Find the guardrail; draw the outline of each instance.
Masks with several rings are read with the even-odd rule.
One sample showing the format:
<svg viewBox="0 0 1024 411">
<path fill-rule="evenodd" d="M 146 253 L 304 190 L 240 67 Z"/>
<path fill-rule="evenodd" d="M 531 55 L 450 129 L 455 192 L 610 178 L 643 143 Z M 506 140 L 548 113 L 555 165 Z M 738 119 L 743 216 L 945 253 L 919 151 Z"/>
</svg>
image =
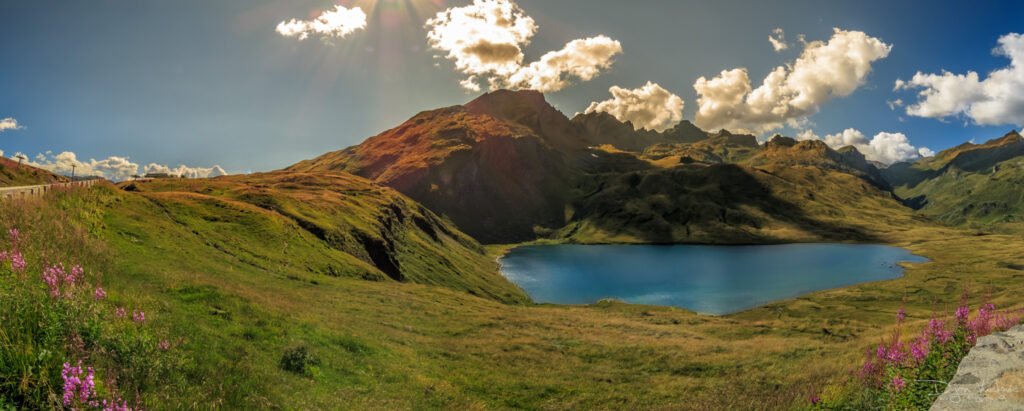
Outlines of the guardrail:
<svg viewBox="0 0 1024 411">
<path fill-rule="evenodd" d="M 65 183 L 58 183 L 42 185 L 11 187 L 0 187 L 0 199 L 15 199 L 35 197 L 40 197 L 48 192 L 57 189 L 80 187 L 92 187 L 97 180 L 84 180 Z"/>
</svg>

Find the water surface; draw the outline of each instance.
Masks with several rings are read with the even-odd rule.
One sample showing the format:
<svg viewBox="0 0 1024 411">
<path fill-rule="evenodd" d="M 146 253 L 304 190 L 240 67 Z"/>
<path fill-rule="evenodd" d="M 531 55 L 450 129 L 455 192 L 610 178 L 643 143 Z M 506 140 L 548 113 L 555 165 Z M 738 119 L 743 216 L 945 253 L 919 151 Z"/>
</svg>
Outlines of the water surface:
<svg viewBox="0 0 1024 411">
<path fill-rule="evenodd" d="M 501 259 L 503 273 L 522 288 L 537 302 L 568 304 L 590 304 L 605 298 L 613 298 L 636 304 L 676 306 L 703 313 L 722 315 L 819 290 L 900 277 L 903 271 L 897 262 L 922 262 L 927 260 L 901 248 L 879 245 L 849 244 L 790 244 L 784 245 L 730 246 L 678 245 L 558 245 L 517 247 Z"/>
</svg>

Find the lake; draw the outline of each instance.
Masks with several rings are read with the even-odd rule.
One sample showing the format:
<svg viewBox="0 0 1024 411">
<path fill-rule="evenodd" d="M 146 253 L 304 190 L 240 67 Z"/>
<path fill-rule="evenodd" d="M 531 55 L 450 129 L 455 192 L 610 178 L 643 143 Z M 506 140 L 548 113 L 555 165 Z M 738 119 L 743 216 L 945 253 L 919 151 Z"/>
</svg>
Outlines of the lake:
<svg viewBox="0 0 1024 411">
<path fill-rule="evenodd" d="M 727 314 L 820 290 L 900 277 L 903 271 L 898 262 L 924 262 L 928 260 L 899 247 L 861 244 L 788 244 L 782 245 L 730 246 L 690 245 L 557 245 L 516 247 L 500 260 L 503 274 L 526 291 L 537 303 L 590 304 L 606 298 L 612 298 L 635 304 L 674 306 L 709 314 Z"/>
</svg>

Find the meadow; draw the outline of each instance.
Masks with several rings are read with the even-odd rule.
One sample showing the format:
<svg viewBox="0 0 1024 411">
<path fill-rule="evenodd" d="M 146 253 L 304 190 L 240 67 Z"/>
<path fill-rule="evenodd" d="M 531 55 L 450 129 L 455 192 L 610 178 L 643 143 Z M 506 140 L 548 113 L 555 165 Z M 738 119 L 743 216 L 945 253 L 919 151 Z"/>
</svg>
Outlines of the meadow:
<svg viewBox="0 0 1024 411">
<path fill-rule="evenodd" d="M 83 352 L 75 351 L 59 337 L 44 343 L 59 353 L 38 366 L 48 374 L 30 373 L 36 404 L 49 404 L 62 386 L 63 363 L 94 366 L 100 376 L 116 375 L 112 384 L 98 383 L 98 396 L 153 409 L 209 408 L 360 409 L 722 409 L 855 408 L 857 404 L 879 404 L 899 410 L 911 403 L 878 399 L 892 391 L 883 382 L 878 391 L 865 390 L 859 373 L 880 345 L 889 345 L 897 328 L 914 335 L 938 318 L 958 333 L 956 309 L 993 304 L 1001 309 L 1019 309 L 1020 280 L 1024 277 L 1024 239 L 1016 232 L 993 233 L 947 227 L 925 219 L 913 227 L 886 232 L 881 242 L 906 248 L 932 261 L 907 266 L 904 278 L 819 292 L 722 317 L 700 315 L 676 308 L 629 305 L 609 300 L 586 306 L 537 305 L 521 300 L 511 283 L 486 285 L 480 281 L 501 281 L 493 257 L 508 247 L 490 247 L 482 259 L 468 251 L 455 263 L 478 268 L 474 276 L 459 280 L 457 270 L 432 273 L 433 281 L 398 281 L 378 276 L 366 264 L 332 252 L 325 242 L 291 226 L 280 214 L 243 209 L 245 218 L 218 218 L 233 202 L 206 201 L 223 194 L 203 186 L 180 196 L 169 202 L 167 193 L 123 191 L 109 184 L 0 207 L 0 229 L 18 228 L 28 264 L 26 277 L 0 270 L 8 294 L 19 281 L 32 283 L 33 300 L 42 308 L 49 297 L 40 269 L 57 261 L 83 267 L 91 287 L 103 287 L 105 300 L 86 299 L 97 313 L 80 320 L 99 330 Z M 119 374 L 120 354 L 139 360 L 145 375 Z M 145 310 L 144 327 L 116 316 L 118 306 Z M 10 384 L 0 387 L 0 404 L 16 405 L 25 401 Z M 127 355 L 108 347 L 108 340 L 136 341 L 139 348 Z M 5 330 L 16 307 L 4 299 Z M 6 373 L 20 368 L 5 355 L 0 370 Z M 325 271 L 325 261 L 331 261 L 341 274 Z"/>
</svg>

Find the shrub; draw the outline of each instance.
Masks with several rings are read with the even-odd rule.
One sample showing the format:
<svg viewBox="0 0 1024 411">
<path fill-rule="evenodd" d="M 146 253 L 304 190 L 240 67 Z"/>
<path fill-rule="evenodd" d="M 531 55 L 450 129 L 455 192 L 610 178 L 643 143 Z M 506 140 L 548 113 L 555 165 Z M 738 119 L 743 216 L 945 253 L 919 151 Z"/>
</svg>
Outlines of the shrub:
<svg viewBox="0 0 1024 411">
<path fill-rule="evenodd" d="M 319 365 L 319 360 L 313 356 L 305 346 L 298 346 L 286 350 L 281 359 L 280 366 L 284 370 L 301 375 L 309 376 L 313 376 L 313 367 Z"/>
</svg>

